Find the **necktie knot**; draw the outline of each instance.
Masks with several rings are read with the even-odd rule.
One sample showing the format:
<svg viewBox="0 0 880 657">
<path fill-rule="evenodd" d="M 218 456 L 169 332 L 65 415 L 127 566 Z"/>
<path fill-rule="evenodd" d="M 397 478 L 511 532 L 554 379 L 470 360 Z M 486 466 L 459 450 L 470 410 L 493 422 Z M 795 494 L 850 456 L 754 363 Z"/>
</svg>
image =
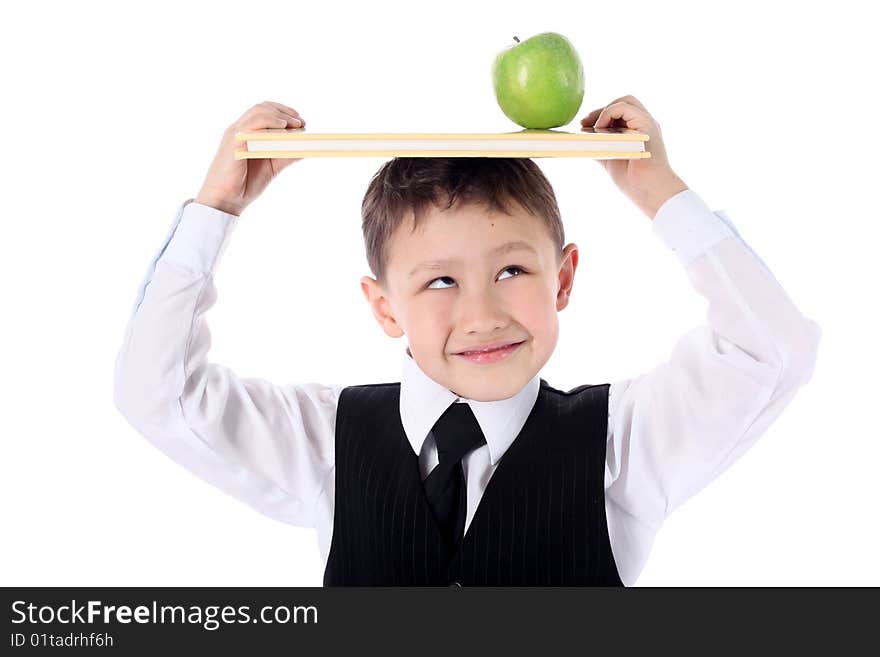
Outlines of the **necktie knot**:
<svg viewBox="0 0 880 657">
<path fill-rule="evenodd" d="M 439 460 L 442 465 L 453 464 L 462 459 L 464 455 L 486 442 L 484 435 L 470 406 L 466 403 L 452 403 L 441 416 L 432 429 L 437 447 Z"/>
</svg>

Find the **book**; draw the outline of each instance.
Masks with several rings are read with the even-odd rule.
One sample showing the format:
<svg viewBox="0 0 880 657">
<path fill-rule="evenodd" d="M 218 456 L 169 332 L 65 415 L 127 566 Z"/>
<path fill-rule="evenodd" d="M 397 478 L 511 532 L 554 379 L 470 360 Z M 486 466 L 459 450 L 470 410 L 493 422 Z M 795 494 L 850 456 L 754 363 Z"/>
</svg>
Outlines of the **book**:
<svg viewBox="0 0 880 657">
<path fill-rule="evenodd" d="M 645 146 L 650 136 L 632 129 L 614 127 L 602 128 L 583 127 L 578 131 L 526 129 L 517 132 L 497 133 L 422 133 L 418 132 L 400 133 L 377 132 L 339 133 L 306 132 L 303 128 L 272 129 L 238 132 L 235 136 L 237 140 L 244 142 L 244 148 L 236 149 L 235 159 L 268 158 L 349 157 L 365 156 L 378 157 L 582 157 L 601 159 L 638 159 L 651 157 Z"/>
</svg>

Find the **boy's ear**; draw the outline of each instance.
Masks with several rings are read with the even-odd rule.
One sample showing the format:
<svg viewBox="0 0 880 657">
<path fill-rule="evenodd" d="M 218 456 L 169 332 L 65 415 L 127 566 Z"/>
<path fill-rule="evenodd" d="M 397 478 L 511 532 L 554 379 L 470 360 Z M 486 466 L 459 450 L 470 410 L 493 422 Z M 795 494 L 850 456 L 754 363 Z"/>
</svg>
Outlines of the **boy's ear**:
<svg viewBox="0 0 880 657">
<path fill-rule="evenodd" d="M 556 307 L 557 311 L 564 309 L 568 304 L 573 286 L 575 272 L 577 268 L 579 255 L 576 243 L 570 243 L 563 249 L 562 259 L 558 276 L 558 288 L 556 300 Z"/>
<path fill-rule="evenodd" d="M 363 276 L 360 281 L 361 288 L 375 318 L 385 332 L 389 337 L 396 338 L 404 335 L 404 331 L 395 318 L 388 297 L 376 280 L 368 276 Z"/>
</svg>

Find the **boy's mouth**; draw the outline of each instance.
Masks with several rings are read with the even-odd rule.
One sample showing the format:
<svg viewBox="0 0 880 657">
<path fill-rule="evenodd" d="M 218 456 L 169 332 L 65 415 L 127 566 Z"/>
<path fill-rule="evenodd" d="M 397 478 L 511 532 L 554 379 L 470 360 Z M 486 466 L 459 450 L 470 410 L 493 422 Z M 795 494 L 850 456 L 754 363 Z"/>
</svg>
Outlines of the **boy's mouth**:
<svg viewBox="0 0 880 657">
<path fill-rule="evenodd" d="M 487 365 L 501 362 L 511 356 L 526 340 L 516 342 L 504 342 L 491 344 L 479 349 L 466 351 L 458 353 L 457 355 L 470 363 L 480 365 Z"/>
<path fill-rule="evenodd" d="M 522 341 L 501 341 L 495 342 L 458 352 L 454 355 L 473 355 L 495 351 L 521 344 L 524 340 Z"/>
</svg>

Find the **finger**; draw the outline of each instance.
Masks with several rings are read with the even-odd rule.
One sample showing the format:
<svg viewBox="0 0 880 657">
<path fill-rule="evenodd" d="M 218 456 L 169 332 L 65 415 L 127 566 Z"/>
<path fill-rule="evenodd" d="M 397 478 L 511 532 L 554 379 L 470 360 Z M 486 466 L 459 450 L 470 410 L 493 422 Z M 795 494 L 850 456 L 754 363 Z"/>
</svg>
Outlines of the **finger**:
<svg viewBox="0 0 880 657">
<path fill-rule="evenodd" d="M 301 118 L 282 113 L 282 117 L 287 121 L 287 125 L 291 127 L 298 128 L 304 127 L 305 123 Z"/>
<path fill-rule="evenodd" d="M 264 104 L 274 108 L 282 112 L 291 116 L 299 119 L 305 123 L 305 122 L 300 115 L 297 110 L 288 106 L 278 103 L 270 101 L 265 101 Z"/>
<path fill-rule="evenodd" d="M 596 120 L 601 112 L 603 108 L 598 108 L 589 113 L 586 117 L 581 120 L 581 124 L 584 126 L 591 127 L 594 125 Z"/>
<path fill-rule="evenodd" d="M 264 101 L 253 106 L 249 109 L 233 124 L 238 130 L 243 126 L 248 126 L 243 129 L 256 129 L 251 127 L 255 121 L 265 121 L 265 118 L 259 118 L 274 114 L 277 116 L 284 114 L 276 105 L 278 104 L 268 101 Z M 294 114 L 289 117 L 302 120 L 300 116 Z M 279 122 L 275 119 L 273 127 L 278 127 Z M 285 117 L 289 116 L 285 114 Z"/>
<path fill-rule="evenodd" d="M 610 126 L 615 120 L 619 119 L 623 121 L 628 129 L 643 130 L 649 129 L 649 122 L 647 113 L 641 110 L 637 107 L 626 102 L 615 102 L 603 109 L 596 121 L 594 125 L 595 128 L 604 128 Z"/>
<path fill-rule="evenodd" d="M 299 113 L 295 109 L 277 102 L 271 101 L 265 101 L 261 104 L 270 106 L 280 110 L 283 110 L 292 114 L 299 117 Z"/>
<path fill-rule="evenodd" d="M 290 122 L 296 119 L 283 115 L 279 112 L 274 112 L 264 111 L 264 112 L 247 117 L 237 125 L 235 131 L 239 131 L 243 132 L 266 129 L 278 129 L 287 128 Z M 293 125 L 291 122 L 292 127 L 301 127 L 298 125 Z"/>
<path fill-rule="evenodd" d="M 297 114 L 290 114 L 285 110 L 279 109 L 282 105 L 269 101 L 265 101 L 254 106 L 239 119 L 235 125 L 235 130 L 247 130 L 262 129 L 267 127 L 276 129 L 283 128 L 303 128 L 306 122 Z M 283 124 L 278 118 L 270 120 L 271 125 L 263 125 L 261 128 L 253 127 L 255 121 L 259 122 L 261 121 L 265 122 L 266 115 L 284 118 Z"/>
<path fill-rule="evenodd" d="M 627 102 L 637 107 L 643 111 L 647 112 L 647 111 L 643 104 L 639 101 L 633 95 L 628 95 L 623 97 L 616 99 L 608 105 L 619 102 Z"/>
<path fill-rule="evenodd" d="M 305 119 L 304 119 L 298 115 L 292 115 L 288 113 L 283 113 L 289 120 L 289 124 L 293 127 L 304 127 L 306 123 Z"/>
<path fill-rule="evenodd" d="M 285 122 L 285 127 L 300 128 L 304 126 L 305 122 L 299 117 L 291 115 L 290 114 L 280 110 L 275 110 L 269 113 L 281 117 Z"/>
<path fill-rule="evenodd" d="M 638 99 L 631 95 L 627 95 L 614 102 L 627 102 L 630 104 L 634 105 L 644 112 L 647 116 L 647 119 L 652 123 L 656 125 L 659 130 L 659 125 L 654 118 L 641 102 Z"/>
<path fill-rule="evenodd" d="M 616 99 L 607 105 L 609 106 L 616 103 L 625 102 L 634 105 L 646 113 L 648 113 L 644 106 L 638 99 L 631 95 L 627 95 Z M 580 124 L 591 127 L 595 125 L 596 120 L 604 108 L 599 108 L 594 110 L 583 119 L 582 119 Z"/>
</svg>

